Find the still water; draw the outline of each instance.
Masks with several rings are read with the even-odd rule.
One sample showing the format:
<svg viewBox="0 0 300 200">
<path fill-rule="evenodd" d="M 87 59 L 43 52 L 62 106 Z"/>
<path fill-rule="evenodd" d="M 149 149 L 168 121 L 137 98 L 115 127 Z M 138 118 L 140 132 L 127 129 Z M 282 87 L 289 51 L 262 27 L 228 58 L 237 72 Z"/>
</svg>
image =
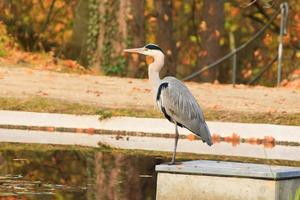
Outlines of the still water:
<svg viewBox="0 0 300 200">
<path fill-rule="evenodd" d="M 0 143 L 0 200 L 24 199 L 49 200 L 56 199 L 60 200 L 64 199 L 89 200 L 116 200 L 120 199 L 125 200 L 148 200 L 155 199 L 156 191 L 156 182 L 155 165 L 159 164 L 163 162 L 170 161 L 170 158 L 155 157 L 153 153 L 151 157 L 145 153 L 137 152 L 135 150 L 123 151 L 110 150 L 106 148 L 98 148 L 70 147 L 43 145 L 13 144 Z M 262 160 L 244 157 L 239 158 L 202 155 L 201 157 L 198 153 L 196 157 L 186 157 L 186 155 L 180 157 L 188 160 L 197 159 L 227 160 L 243 162 L 250 162 L 281 165 L 300 166 L 300 161 L 268 160 Z"/>
<path fill-rule="evenodd" d="M 16 144 L 16 148 L 0 148 L 0 199 L 91 199 L 89 200 L 98 199 L 155 199 L 156 185 L 155 165 L 164 161 L 160 158 L 137 155 L 131 155 L 118 153 L 106 152 L 99 150 L 52 149 L 46 150 L 23 149 Z"/>
</svg>

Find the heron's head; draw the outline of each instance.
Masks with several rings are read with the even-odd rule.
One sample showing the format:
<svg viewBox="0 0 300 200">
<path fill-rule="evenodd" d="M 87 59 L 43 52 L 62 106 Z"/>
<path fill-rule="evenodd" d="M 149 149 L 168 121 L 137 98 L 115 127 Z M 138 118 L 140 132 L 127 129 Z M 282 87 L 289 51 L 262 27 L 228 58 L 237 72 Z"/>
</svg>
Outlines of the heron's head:
<svg viewBox="0 0 300 200">
<path fill-rule="evenodd" d="M 135 53 L 141 54 L 152 57 L 154 60 L 155 61 L 164 60 L 164 53 L 163 51 L 158 45 L 154 44 L 148 44 L 145 46 L 140 48 L 126 49 L 125 48 L 124 52 Z"/>
</svg>

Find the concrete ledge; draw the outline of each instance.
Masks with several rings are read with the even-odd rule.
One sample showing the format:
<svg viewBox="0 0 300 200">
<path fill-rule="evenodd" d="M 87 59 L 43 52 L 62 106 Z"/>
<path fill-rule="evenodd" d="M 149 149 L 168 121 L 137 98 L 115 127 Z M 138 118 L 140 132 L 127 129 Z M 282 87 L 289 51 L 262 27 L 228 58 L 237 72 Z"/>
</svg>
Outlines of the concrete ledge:
<svg viewBox="0 0 300 200">
<path fill-rule="evenodd" d="M 128 132 L 149 133 L 148 136 L 154 134 L 174 135 L 174 125 L 170 123 L 165 119 L 138 118 L 132 117 L 114 117 L 100 121 L 99 120 L 97 115 L 80 115 L 62 114 L 44 113 L 9 111 L 0 110 L 0 125 L 22 126 L 29 127 L 31 126 L 36 127 L 48 127 L 66 129 L 70 128 L 73 129 L 95 129 L 111 131 L 123 131 Z M 223 137 L 229 140 L 244 139 L 246 142 L 247 138 L 253 142 L 264 139 L 266 137 L 282 143 L 289 143 L 300 146 L 300 126 L 273 125 L 269 124 L 256 124 L 242 123 L 220 122 L 213 122 L 209 121 L 207 123 L 212 134 L 217 138 Z M 179 128 L 179 132 L 181 136 L 190 136 L 191 132 L 183 128 Z M 63 130 L 55 130 L 59 132 Z"/>
<path fill-rule="evenodd" d="M 172 151 L 174 143 L 174 126 L 165 119 L 155 119 L 124 117 L 115 117 L 100 121 L 96 115 L 76 115 L 24 112 L 11 111 L 0 111 L 0 141 L 11 142 L 54 144 L 98 146 L 98 143 L 104 143 L 113 147 L 127 149 L 136 149 L 160 151 Z M 300 160 L 299 148 L 300 146 L 300 126 L 283 126 L 263 124 L 251 124 L 219 122 L 207 122 L 213 136 L 214 145 L 210 147 L 204 143 L 186 129 L 180 129 L 180 138 L 177 151 L 180 152 L 202 154 L 226 156 L 253 157 L 267 159 L 274 159 L 296 161 Z"/>
<path fill-rule="evenodd" d="M 267 179 L 277 180 L 293 178 L 300 178 L 300 168 L 295 167 L 279 166 L 271 166 L 262 164 L 244 163 L 232 162 L 216 161 L 200 160 L 192 161 L 184 162 L 180 164 L 176 165 L 172 165 L 164 164 L 156 166 L 156 171 L 159 172 L 171 173 L 182 174 L 191 174 L 221 176 L 244 177 Z"/>
<path fill-rule="evenodd" d="M 107 145 L 112 147 L 124 149 L 137 149 L 155 151 L 173 152 L 174 138 L 154 137 L 146 137 L 126 135 L 93 134 L 65 132 L 30 130 L 2 129 L 0 127 L 0 142 L 9 142 L 32 143 L 49 144 L 72 145 L 79 145 L 97 147 L 98 143 Z M 225 156 L 251 157 L 257 158 L 282 160 L 300 162 L 299 146 L 283 146 L 277 145 L 271 149 L 265 148 L 261 145 L 254 145 L 243 143 L 237 146 L 233 146 L 230 144 L 224 142 L 209 146 L 198 140 L 191 141 L 187 139 L 180 139 L 178 142 L 178 146 L 177 151 L 179 152 Z"/>
<path fill-rule="evenodd" d="M 300 199 L 300 168 L 280 166 L 271 166 L 259 164 L 240 163 L 228 162 L 204 161 L 191 161 L 189 162 L 184 162 L 181 164 L 171 166 L 166 164 L 156 166 L 156 171 L 158 172 L 157 181 L 157 194 L 156 198 L 159 200 L 184 199 L 219 200 L 241 200 L 255 199 L 266 200 L 279 200 Z"/>
</svg>

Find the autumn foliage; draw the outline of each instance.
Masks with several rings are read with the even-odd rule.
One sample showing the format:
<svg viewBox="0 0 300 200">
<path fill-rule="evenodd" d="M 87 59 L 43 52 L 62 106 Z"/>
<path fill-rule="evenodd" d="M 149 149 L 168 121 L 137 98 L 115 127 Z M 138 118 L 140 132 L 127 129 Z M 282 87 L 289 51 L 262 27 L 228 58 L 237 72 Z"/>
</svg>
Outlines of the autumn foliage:
<svg viewBox="0 0 300 200">
<path fill-rule="evenodd" d="M 14 37 L 23 49 L 30 51 L 43 50 L 49 51 L 53 48 L 62 48 L 72 35 L 72 22 L 74 15 L 74 8 L 78 1 L 76 0 L 46 0 L 42 1 L 36 0 L 14 0 L 10 1 L 1 1 L 0 5 L 1 15 L 1 20 L 6 24 L 8 31 L 12 37 Z"/>
<path fill-rule="evenodd" d="M 13 0 L 13 1 L 0 1 L 0 62 L 13 64 L 28 63 L 48 69 L 54 68 L 58 71 L 71 71 L 75 69 L 85 70 L 78 63 L 85 64 L 85 67 L 97 67 L 100 72 L 115 75 L 138 77 L 145 77 L 147 74 L 144 61 L 138 58 L 133 59 L 142 63 L 134 63 L 134 68 L 132 59 L 122 55 L 120 49 L 131 47 L 141 46 L 149 42 L 159 42 L 167 54 L 167 65 L 165 73 L 175 75 L 180 78 L 184 77 L 230 52 L 232 48 L 236 48 L 243 44 L 266 24 L 274 13 L 279 9 L 281 1 L 254 1 L 249 5 L 242 1 L 215 1 L 203 0 L 199 1 L 193 0 L 184 1 L 174 0 L 170 1 L 150 0 L 136 6 L 133 1 L 119 0 L 109 4 L 111 8 L 106 9 L 107 4 L 100 1 L 66 0 Z M 262 71 L 275 56 L 278 48 L 278 36 L 280 25 L 280 16 L 278 15 L 265 32 L 245 49 L 237 54 L 237 83 L 247 83 Z M 282 86 L 299 88 L 299 76 L 300 54 L 300 4 L 295 0 L 289 2 L 289 12 L 287 33 L 284 37 L 284 53 L 283 57 Z M 214 73 L 206 72 L 192 80 L 214 82 L 215 78 L 222 83 L 230 83 L 232 74 L 232 60 L 228 59 L 216 68 Z M 263 75 L 258 83 L 273 86 L 276 81 L 277 61 Z M 80 32 L 89 31 L 78 38 L 87 37 L 74 48 L 70 48 L 70 43 L 76 43 L 74 32 L 75 28 Z M 104 55 L 102 65 L 92 62 L 98 58 L 100 53 Z M 99 41 L 101 33 L 105 35 L 106 44 Z M 110 35 L 118 35 L 125 38 L 109 38 Z M 122 36 L 122 30 L 128 28 L 125 32 L 128 37 Z M 103 24 L 103 20 L 107 20 L 112 18 L 113 22 L 109 22 Z M 115 57 L 116 52 L 120 52 L 117 59 L 107 59 Z M 127 14 L 119 14 L 125 10 L 131 10 Z M 141 13 L 145 13 L 143 17 L 137 18 Z M 115 40 L 123 42 L 120 46 Z M 82 63 L 85 59 L 92 60 Z M 97 18 L 97 8 L 100 12 Z M 60 59 L 70 59 L 64 62 Z M 101 12 L 105 7 L 106 13 Z M 71 57 L 78 61 L 71 61 Z M 123 18 L 118 20 L 112 17 Z M 38 60 L 43 60 L 39 65 Z M 119 49 L 115 52 L 111 49 Z M 98 9 L 99 5 L 104 7 Z M 116 23 L 122 21 L 121 25 Z M 118 12 L 117 16 L 114 12 Z"/>
</svg>

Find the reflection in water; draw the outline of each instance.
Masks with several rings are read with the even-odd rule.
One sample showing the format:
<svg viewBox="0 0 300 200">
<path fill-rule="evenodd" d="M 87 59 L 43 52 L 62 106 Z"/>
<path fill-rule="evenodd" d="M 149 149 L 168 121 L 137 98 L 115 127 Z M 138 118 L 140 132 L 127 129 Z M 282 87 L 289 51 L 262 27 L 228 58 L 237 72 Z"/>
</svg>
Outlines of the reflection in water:
<svg viewBox="0 0 300 200">
<path fill-rule="evenodd" d="M 24 150 L 0 150 L 0 199 L 91 199 L 155 199 L 156 180 L 154 166 L 162 161 L 152 157 L 136 156 L 114 153 L 91 151 L 59 150 L 40 151 Z"/>
<path fill-rule="evenodd" d="M 129 156 L 125 156 L 121 154 L 109 154 L 100 152 L 95 154 L 95 178 L 96 182 L 94 192 L 95 190 L 96 199 L 155 199 L 155 189 L 156 181 L 154 168 L 156 163 L 155 159 L 147 158 L 143 157 Z"/>
</svg>

